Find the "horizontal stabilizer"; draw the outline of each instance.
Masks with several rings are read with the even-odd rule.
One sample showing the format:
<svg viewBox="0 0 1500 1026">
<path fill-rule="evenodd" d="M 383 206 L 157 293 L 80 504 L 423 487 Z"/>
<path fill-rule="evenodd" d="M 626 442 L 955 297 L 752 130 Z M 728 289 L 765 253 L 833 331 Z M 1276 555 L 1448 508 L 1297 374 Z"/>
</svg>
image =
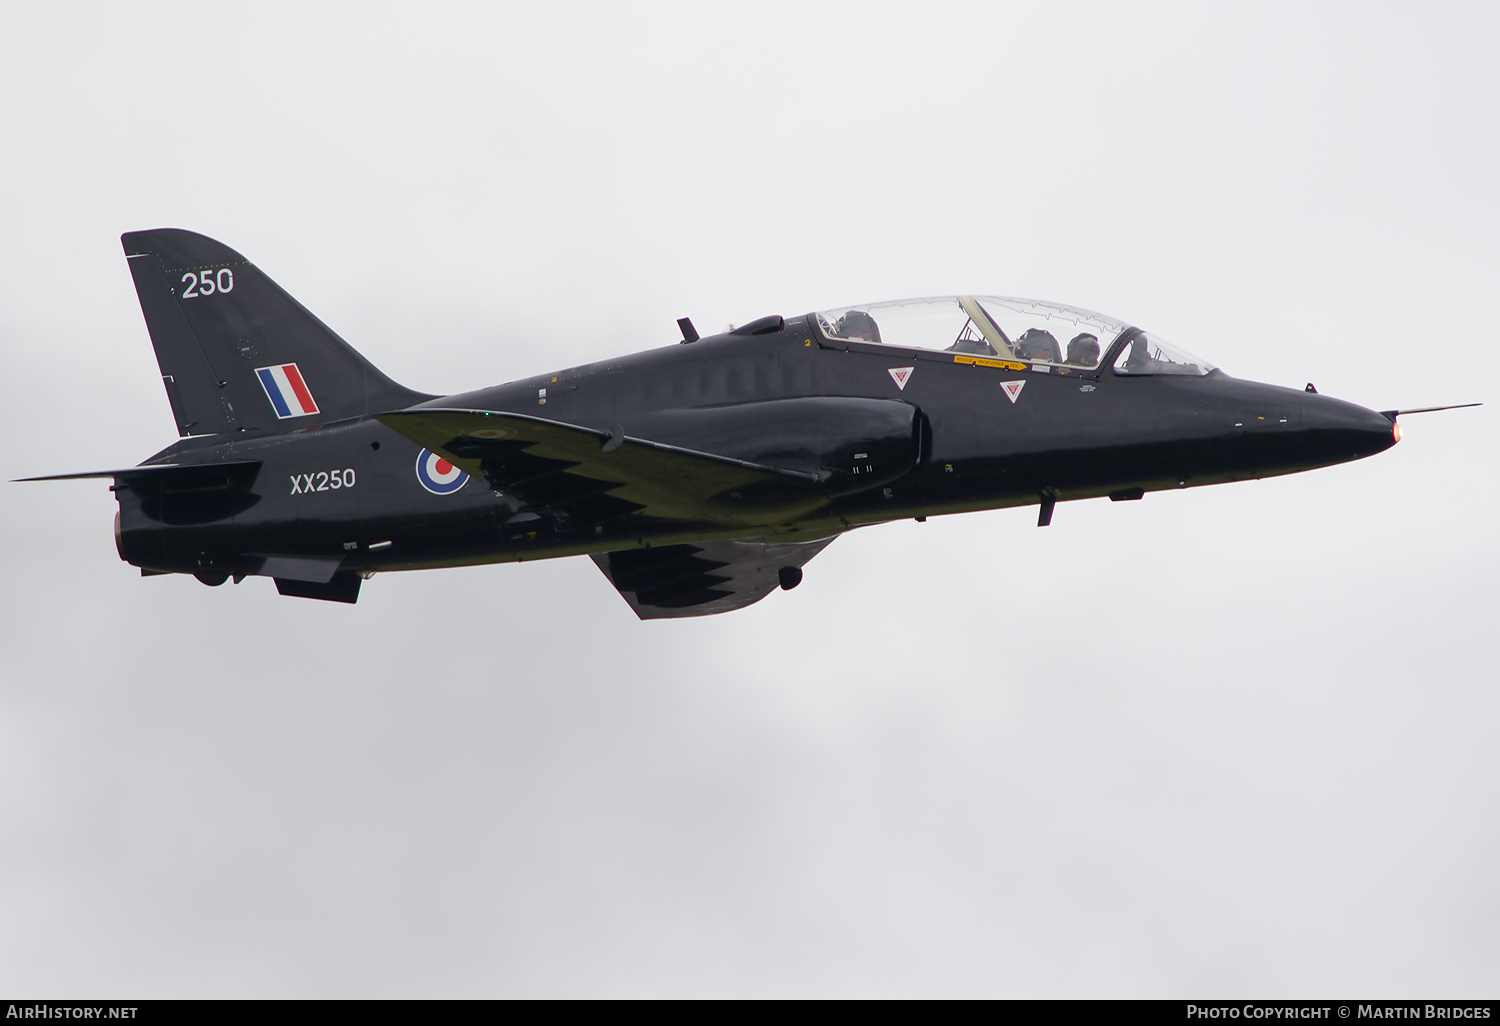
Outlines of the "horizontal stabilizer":
<svg viewBox="0 0 1500 1026">
<path fill-rule="evenodd" d="M 225 461 L 203 464 L 152 464 L 118 469 L 42 476 L 17 479 L 15 483 L 43 481 L 101 478 L 113 478 L 117 479 L 162 477 L 177 472 L 242 470 L 260 466 L 261 460 Z"/>
<path fill-rule="evenodd" d="M 777 522 L 822 505 L 827 499 L 819 473 L 780 468 L 623 435 L 623 431 L 569 424 L 517 413 L 422 408 L 378 415 L 376 419 L 475 476 L 481 476 L 495 490 L 516 495 L 532 506 L 546 506 L 586 492 L 607 493 L 624 509 L 650 516 L 741 525 Z"/>
<path fill-rule="evenodd" d="M 102 478 L 115 478 L 144 471 L 159 471 L 179 469 L 181 465 L 169 464 L 161 464 L 148 467 L 135 467 L 112 470 L 38 476 L 18 479 L 14 479 L 14 483 Z"/>
</svg>

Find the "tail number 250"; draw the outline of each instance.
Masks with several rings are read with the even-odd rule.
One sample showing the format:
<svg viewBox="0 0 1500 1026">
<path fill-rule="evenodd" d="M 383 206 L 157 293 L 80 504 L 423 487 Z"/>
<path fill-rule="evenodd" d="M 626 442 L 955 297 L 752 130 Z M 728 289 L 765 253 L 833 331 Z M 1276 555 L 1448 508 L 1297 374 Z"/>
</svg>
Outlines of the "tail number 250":
<svg viewBox="0 0 1500 1026">
<path fill-rule="evenodd" d="M 182 275 L 181 281 L 185 287 L 181 295 L 181 299 L 204 298 L 219 293 L 230 293 L 234 287 L 234 278 L 232 270 L 226 267 L 216 270 L 203 270 L 195 272 L 188 272 Z"/>
</svg>

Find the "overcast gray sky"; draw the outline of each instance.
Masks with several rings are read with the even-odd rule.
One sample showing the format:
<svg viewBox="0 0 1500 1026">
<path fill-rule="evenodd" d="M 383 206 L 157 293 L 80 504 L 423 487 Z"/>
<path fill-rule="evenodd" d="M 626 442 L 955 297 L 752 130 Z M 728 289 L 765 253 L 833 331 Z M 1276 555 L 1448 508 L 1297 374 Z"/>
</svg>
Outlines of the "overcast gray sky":
<svg viewBox="0 0 1500 1026">
<path fill-rule="evenodd" d="M 468 389 L 672 342 L 681 315 L 703 328 L 883 298 L 966 291 L 1039 296 L 1115 313 L 1244 377 L 1319 390 L 1378 409 L 1486 400 L 1485 408 L 1408 418 L 1402 444 L 1370 460 L 1289 478 L 1061 507 L 1045 532 L 1029 508 L 870 528 L 843 538 L 808 566 L 804 586 L 724 617 L 640 623 L 588 559 L 377 576 L 354 607 L 278 597 L 265 579 L 210 591 L 188 578 L 141 579 L 115 556 L 105 481 L 0 486 L 0 993 L 51 996 L 979 995 L 1000 996 L 1494 996 L 1500 981 L 1500 780 L 1494 374 L 1500 13 L 1490 3 L 1257 3 L 1247 4 L 328 5 L 12 4 L 0 11 L 0 353 L 8 388 L 0 428 L 3 478 L 135 464 L 176 437 L 117 235 L 165 225 L 205 232 L 243 252 L 399 382 L 438 393 Z"/>
</svg>

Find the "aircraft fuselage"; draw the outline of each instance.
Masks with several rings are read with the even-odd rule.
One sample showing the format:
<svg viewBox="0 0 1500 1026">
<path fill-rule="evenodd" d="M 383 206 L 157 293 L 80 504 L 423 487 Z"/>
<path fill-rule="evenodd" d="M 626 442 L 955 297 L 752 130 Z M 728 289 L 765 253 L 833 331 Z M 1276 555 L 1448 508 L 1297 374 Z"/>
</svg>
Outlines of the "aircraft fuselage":
<svg viewBox="0 0 1500 1026">
<path fill-rule="evenodd" d="M 1234 379 L 1218 370 L 1202 376 L 1116 375 L 1103 359 L 1098 370 L 1037 373 L 1006 361 L 825 340 L 806 316 L 764 334 L 716 336 L 429 401 L 423 407 L 523 414 L 761 462 L 825 468 L 837 477 L 809 501 L 772 503 L 738 523 L 575 516 L 527 500 L 524 487 L 496 490 L 476 476 L 448 494 L 426 488 L 416 466 L 425 450 L 384 424 L 363 417 L 281 434 L 185 439 L 158 457 L 206 465 L 261 461 L 249 474 L 229 469 L 175 495 L 155 496 L 121 488 L 121 557 L 152 571 L 251 574 L 264 553 L 344 553 L 343 569 L 364 572 L 525 560 L 747 534 L 790 540 L 824 538 L 857 526 L 940 514 L 1097 497 L 1138 498 L 1146 492 L 1286 474 L 1368 456 L 1394 444 L 1392 421 L 1381 414 L 1323 395 Z M 801 399 L 816 425 L 816 401 L 833 397 L 879 399 L 914 408 L 909 442 L 878 421 L 864 438 L 807 430 L 793 441 L 777 437 L 778 425 Z M 682 410 L 709 410 L 705 418 L 671 416 Z M 891 370 L 910 367 L 902 387 Z"/>
</svg>

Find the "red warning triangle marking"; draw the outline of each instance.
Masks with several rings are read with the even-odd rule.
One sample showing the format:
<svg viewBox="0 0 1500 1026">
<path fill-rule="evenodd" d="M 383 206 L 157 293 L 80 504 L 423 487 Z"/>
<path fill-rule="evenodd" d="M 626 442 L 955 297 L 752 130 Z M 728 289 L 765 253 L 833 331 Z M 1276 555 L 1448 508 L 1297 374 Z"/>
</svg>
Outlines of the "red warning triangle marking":
<svg viewBox="0 0 1500 1026">
<path fill-rule="evenodd" d="M 1025 383 L 1024 379 L 1023 380 L 1010 381 L 1000 382 L 1000 386 L 1013 404 L 1016 402 Z"/>
<path fill-rule="evenodd" d="M 904 390 L 915 368 L 913 367 L 903 367 L 899 368 L 889 368 L 888 372 L 898 387 L 898 390 Z"/>
</svg>

